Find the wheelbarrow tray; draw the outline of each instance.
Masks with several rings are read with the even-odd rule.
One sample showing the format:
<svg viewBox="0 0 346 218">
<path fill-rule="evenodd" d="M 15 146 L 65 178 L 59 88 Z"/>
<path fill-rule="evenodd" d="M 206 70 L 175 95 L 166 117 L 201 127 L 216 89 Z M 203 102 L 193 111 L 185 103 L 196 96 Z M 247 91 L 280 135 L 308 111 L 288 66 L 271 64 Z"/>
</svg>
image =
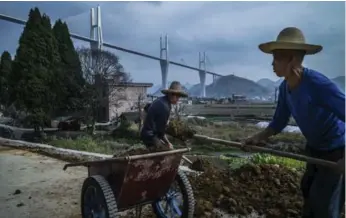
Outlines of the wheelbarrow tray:
<svg viewBox="0 0 346 218">
<path fill-rule="evenodd" d="M 65 165 L 64 170 L 68 167 L 75 166 L 84 166 L 88 167 L 88 176 L 99 175 L 103 176 L 108 182 L 114 194 L 119 211 L 126 210 L 139 205 L 151 203 L 160 199 L 167 193 L 171 185 L 174 182 L 183 154 L 191 149 L 187 148 L 161 152 L 123 157 L 92 161 L 81 162 L 68 164 Z"/>
</svg>

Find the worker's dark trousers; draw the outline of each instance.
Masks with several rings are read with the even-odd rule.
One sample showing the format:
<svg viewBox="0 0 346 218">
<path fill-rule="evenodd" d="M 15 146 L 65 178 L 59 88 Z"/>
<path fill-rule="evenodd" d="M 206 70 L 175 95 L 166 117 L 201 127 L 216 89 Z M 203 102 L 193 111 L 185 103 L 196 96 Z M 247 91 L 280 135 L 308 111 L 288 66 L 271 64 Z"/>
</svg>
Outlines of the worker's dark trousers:
<svg viewBox="0 0 346 218">
<path fill-rule="evenodd" d="M 304 199 L 304 204 L 302 218 L 340 218 L 341 211 L 343 210 L 345 199 L 345 182 L 344 175 L 336 172 L 329 168 L 317 165 L 311 164 L 307 164 L 306 170 L 302 180 L 301 187 Z M 306 149 L 307 155 L 314 157 L 332 161 L 336 162 L 344 156 L 344 149 L 339 149 L 328 152 L 324 151 L 314 151 L 310 149 Z"/>
</svg>

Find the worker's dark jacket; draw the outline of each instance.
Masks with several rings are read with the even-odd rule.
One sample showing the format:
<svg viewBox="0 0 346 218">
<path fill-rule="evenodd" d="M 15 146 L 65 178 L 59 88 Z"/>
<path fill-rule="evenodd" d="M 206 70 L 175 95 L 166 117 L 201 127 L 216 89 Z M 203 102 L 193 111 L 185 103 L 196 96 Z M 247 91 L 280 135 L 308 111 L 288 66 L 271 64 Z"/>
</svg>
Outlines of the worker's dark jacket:
<svg viewBox="0 0 346 218">
<path fill-rule="evenodd" d="M 148 110 L 141 132 L 141 138 L 143 142 L 146 146 L 150 146 L 155 145 L 155 143 L 158 139 L 162 139 L 164 137 L 165 133 L 166 126 L 169 119 L 171 109 L 171 105 L 167 96 L 163 96 L 156 99 L 151 105 Z"/>
</svg>

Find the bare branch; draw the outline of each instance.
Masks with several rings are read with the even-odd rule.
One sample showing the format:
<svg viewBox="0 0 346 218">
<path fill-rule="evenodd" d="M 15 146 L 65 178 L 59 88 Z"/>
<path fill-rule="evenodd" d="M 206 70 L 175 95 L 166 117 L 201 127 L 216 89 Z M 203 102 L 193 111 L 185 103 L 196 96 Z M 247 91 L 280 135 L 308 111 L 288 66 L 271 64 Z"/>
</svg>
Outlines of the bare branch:
<svg viewBox="0 0 346 218">
<path fill-rule="evenodd" d="M 87 48 L 77 49 L 79 56 L 84 77 L 87 83 L 85 90 L 86 108 L 89 108 L 89 116 L 92 116 L 94 121 L 99 107 L 106 104 L 109 106 L 119 107 L 127 98 L 124 85 L 131 81 L 130 74 L 125 72 L 124 68 L 119 62 L 119 58 L 114 54 L 108 51 L 98 50 L 94 50 Z"/>
<path fill-rule="evenodd" d="M 82 67 L 84 78 L 86 78 L 89 84 L 94 84 L 95 80 L 95 76 L 98 75 L 103 79 L 107 80 L 114 84 L 121 82 L 130 82 L 130 75 L 124 71 L 123 66 L 119 62 L 119 58 L 114 54 L 108 51 L 97 50 L 93 50 L 88 48 L 80 48 L 82 49 L 77 49 Z"/>
</svg>

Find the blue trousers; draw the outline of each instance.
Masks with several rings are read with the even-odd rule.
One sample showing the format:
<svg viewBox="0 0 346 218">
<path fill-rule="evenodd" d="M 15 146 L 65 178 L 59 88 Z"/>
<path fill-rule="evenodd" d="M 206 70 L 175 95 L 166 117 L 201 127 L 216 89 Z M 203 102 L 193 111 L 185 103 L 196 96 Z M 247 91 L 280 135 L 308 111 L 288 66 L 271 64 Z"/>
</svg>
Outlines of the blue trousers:
<svg viewBox="0 0 346 218">
<path fill-rule="evenodd" d="M 329 168 L 317 165 L 311 164 L 307 164 L 305 173 L 302 179 L 301 185 L 301 189 L 303 194 L 304 202 L 302 218 L 341 218 L 341 213 L 344 207 L 345 197 L 345 182 L 344 175 L 336 172 Z M 344 156 L 344 149 L 340 149 L 328 152 L 314 151 L 307 149 L 307 154 L 310 156 L 327 160 L 333 161 L 337 161 Z"/>
</svg>

